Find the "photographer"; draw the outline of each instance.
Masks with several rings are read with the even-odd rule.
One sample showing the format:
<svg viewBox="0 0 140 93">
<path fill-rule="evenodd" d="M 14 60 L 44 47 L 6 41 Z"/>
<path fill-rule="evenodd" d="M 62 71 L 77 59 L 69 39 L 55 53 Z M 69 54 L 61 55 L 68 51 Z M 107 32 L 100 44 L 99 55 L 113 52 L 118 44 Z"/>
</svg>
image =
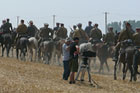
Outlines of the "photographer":
<svg viewBox="0 0 140 93">
<path fill-rule="evenodd" d="M 70 65 L 69 63 L 70 67 L 70 71 L 71 71 L 70 78 L 70 82 L 68 83 L 73 84 L 75 83 L 75 79 L 74 78 L 75 72 L 79 71 L 78 70 L 78 56 L 79 52 L 78 47 L 79 39 L 80 38 L 76 37 L 74 39 L 74 43 L 73 41 L 70 45 Z"/>
<path fill-rule="evenodd" d="M 69 63 L 70 52 L 69 49 L 70 51 L 70 46 L 69 46 L 71 42 L 70 38 L 67 38 L 65 41 L 65 42 L 62 47 L 63 55 L 63 63 L 64 69 L 63 78 L 64 80 L 68 80 L 69 74 L 70 74 Z"/>
</svg>

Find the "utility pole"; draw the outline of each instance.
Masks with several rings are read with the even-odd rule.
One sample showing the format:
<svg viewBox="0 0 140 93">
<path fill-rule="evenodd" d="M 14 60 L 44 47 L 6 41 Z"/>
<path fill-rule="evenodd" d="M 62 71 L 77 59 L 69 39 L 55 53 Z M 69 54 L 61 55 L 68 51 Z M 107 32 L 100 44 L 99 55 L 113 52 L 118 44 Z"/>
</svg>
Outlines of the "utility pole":
<svg viewBox="0 0 140 93">
<path fill-rule="evenodd" d="M 56 15 L 53 15 L 53 29 L 55 26 L 55 19 Z"/>
<path fill-rule="evenodd" d="M 19 24 L 19 16 L 17 16 L 17 28 Z"/>
<path fill-rule="evenodd" d="M 107 28 L 108 28 L 107 24 L 107 20 L 108 12 L 103 13 L 105 14 L 105 33 L 107 33 Z"/>
</svg>

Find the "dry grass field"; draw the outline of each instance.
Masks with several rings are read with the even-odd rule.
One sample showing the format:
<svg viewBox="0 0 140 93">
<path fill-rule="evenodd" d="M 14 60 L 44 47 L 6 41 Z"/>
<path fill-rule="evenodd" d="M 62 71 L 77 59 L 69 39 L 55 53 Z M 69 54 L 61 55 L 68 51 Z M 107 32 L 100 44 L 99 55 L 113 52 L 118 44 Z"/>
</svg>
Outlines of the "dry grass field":
<svg viewBox="0 0 140 93">
<path fill-rule="evenodd" d="M 92 74 L 92 79 L 94 79 L 101 87 L 91 87 L 87 81 L 87 76 L 85 81 L 82 83 L 79 81 L 76 82 L 76 84 L 69 84 L 68 81 L 66 81 L 62 80 L 62 76 L 63 68 L 59 66 L 53 65 L 46 65 L 41 63 L 35 62 L 23 62 L 18 60 L 14 58 L 9 58 L 3 57 L 5 58 L 0 57 L 0 93 L 140 93 L 140 80 L 139 80 L 136 82 L 129 82 L 129 78 L 127 76 L 127 78 L 124 82 L 119 75 L 118 80 L 113 80 L 113 74 L 112 76 L 113 68 L 112 70 L 113 64 L 112 62 L 111 64 L 112 68 L 111 66 L 112 71 L 107 74 L 106 70 L 104 75 L 94 73 L 98 71 L 94 71 L 93 69 Z"/>
</svg>

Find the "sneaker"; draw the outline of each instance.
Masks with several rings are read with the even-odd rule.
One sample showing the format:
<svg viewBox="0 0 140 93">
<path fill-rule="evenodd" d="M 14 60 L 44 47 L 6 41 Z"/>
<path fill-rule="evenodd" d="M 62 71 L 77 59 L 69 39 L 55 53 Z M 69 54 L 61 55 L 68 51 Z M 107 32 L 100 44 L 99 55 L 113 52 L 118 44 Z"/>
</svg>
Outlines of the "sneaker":
<svg viewBox="0 0 140 93">
<path fill-rule="evenodd" d="M 69 84 L 73 84 L 72 80 L 71 82 L 70 80 Z"/>
</svg>

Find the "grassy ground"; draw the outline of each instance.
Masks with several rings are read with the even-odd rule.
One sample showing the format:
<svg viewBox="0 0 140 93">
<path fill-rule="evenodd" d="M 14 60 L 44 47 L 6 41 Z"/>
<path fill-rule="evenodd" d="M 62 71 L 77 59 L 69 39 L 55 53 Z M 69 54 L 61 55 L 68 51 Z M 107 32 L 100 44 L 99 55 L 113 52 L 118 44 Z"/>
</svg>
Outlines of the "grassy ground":
<svg viewBox="0 0 140 93">
<path fill-rule="evenodd" d="M 86 76 L 86 81 L 82 83 L 78 81 L 77 80 L 76 84 L 69 84 L 68 81 L 66 81 L 62 80 L 62 76 L 63 68 L 58 66 L 50 65 L 46 65 L 41 63 L 33 62 L 23 62 L 13 58 L 2 58 L 1 56 L 0 61 L 0 93 L 140 93 L 140 81 L 130 83 L 128 77 L 124 82 L 119 76 L 118 80 L 113 80 L 113 74 L 112 76 L 113 69 L 111 68 L 112 71 L 108 74 L 100 75 L 102 74 L 93 74 L 92 72 L 92 79 L 93 79 L 98 83 L 101 88 L 95 87 L 90 86 L 88 82 L 87 83 L 87 78 Z M 94 73 L 97 71 L 93 71 Z M 105 73 L 107 73 L 106 70 Z"/>
</svg>

